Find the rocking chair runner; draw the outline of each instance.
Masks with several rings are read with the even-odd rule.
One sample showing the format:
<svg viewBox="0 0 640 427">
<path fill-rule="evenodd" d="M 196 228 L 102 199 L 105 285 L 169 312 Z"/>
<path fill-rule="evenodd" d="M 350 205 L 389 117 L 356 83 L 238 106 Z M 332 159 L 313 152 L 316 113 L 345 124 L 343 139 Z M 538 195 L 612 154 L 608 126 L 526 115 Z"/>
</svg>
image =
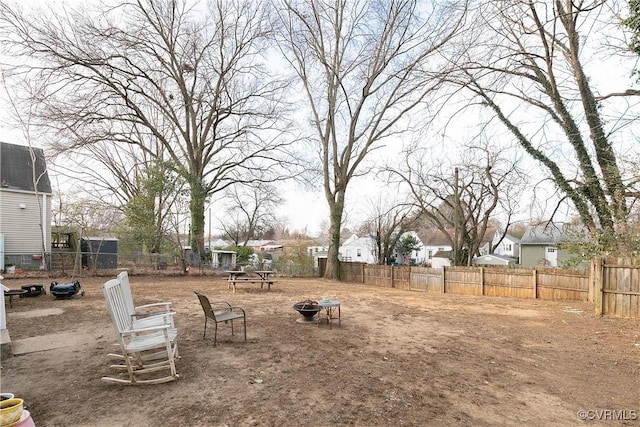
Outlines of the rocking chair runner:
<svg viewBox="0 0 640 427">
<path fill-rule="evenodd" d="M 176 371 L 175 362 L 177 355 L 177 334 L 171 324 L 171 312 L 149 318 L 158 325 L 140 328 L 134 326 L 132 317 L 129 315 L 122 285 L 119 279 L 111 279 L 103 285 L 103 292 L 121 350 L 122 355 L 109 355 L 123 359 L 123 364 L 110 366 L 115 369 L 126 371 L 128 378 L 103 377 L 102 381 L 126 384 L 144 384 L 161 383 L 175 380 L 179 377 Z M 151 378 L 141 378 L 142 375 L 154 374 L 165 371 L 169 371 L 166 376 Z M 149 364 L 147 360 L 159 360 Z M 163 319 L 160 325 L 159 317 Z"/>
<path fill-rule="evenodd" d="M 214 346 L 217 345 L 217 324 L 223 322 L 225 323 L 230 322 L 232 336 L 234 333 L 234 328 L 233 323 L 234 319 L 243 319 L 244 333 L 244 340 L 246 343 L 246 314 L 243 308 L 231 306 L 229 303 L 223 301 L 211 302 L 209 301 L 208 297 L 198 292 L 194 291 L 194 292 L 198 297 L 205 315 L 205 321 L 203 339 L 207 338 L 206 337 L 207 320 L 212 320 L 214 324 Z"/>
</svg>

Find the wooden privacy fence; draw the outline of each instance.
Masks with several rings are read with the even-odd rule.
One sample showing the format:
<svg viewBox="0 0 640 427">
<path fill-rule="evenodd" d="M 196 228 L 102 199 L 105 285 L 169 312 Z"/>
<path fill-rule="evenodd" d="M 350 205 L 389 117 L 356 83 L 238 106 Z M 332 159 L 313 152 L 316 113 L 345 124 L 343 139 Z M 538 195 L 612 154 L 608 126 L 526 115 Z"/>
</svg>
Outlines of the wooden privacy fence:
<svg viewBox="0 0 640 427">
<path fill-rule="evenodd" d="M 340 263 L 340 276 L 342 281 L 362 283 L 375 286 L 388 287 L 416 291 L 450 293 L 468 295 L 531 298 L 550 300 L 568 300 L 589 301 L 595 303 L 595 313 L 615 317 L 625 317 L 640 318 L 640 261 L 635 263 L 631 262 L 594 260 L 589 271 L 552 268 L 459 267 L 447 267 L 440 269 L 421 267 L 375 265 L 358 263 Z"/>
<path fill-rule="evenodd" d="M 591 264 L 591 278 L 590 299 L 594 302 L 596 314 L 614 317 L 640 318 L 640 259 L 636 258 L 612 257 L 594 259 Z"/>
</svg>

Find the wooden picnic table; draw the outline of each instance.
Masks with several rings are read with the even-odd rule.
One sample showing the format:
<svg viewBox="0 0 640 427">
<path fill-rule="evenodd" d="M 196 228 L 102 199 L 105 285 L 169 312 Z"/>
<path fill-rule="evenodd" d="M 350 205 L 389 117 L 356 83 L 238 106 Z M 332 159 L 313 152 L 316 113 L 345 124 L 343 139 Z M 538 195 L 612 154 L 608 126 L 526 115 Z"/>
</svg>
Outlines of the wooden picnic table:
<svg viewBox="0 0 640 427">
<path fill-rule="evenodd" d="M 271 285 L 275 283 L 272 277 L 275 273 L 274 271 L 270 270 L 242 271 L 233 271 L 226 271 L 229 276 L 227 280 L 228 282 L 228 287 L 233 287 L 233 292 L 236 292 L 236 283 L 260 283 L 262 289 L 266 283 L 269 292 Z"/>
</svg>

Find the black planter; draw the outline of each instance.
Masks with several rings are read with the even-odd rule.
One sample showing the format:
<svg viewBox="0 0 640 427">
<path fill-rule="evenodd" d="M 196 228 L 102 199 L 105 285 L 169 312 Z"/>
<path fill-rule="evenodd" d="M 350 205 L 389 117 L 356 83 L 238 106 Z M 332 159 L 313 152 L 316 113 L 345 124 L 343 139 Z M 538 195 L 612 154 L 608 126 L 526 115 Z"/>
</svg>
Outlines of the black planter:
<svg viewBox="0 0 640 427">
<path fill-rule="evenodd" d="M 303 318 L 298 320 L 301 323 L 315 323 L 314 316 L 318 313 L 320 309 L 317 302 L 318 301 L 306 300 L 293 305 L 294 310 L 298 311 L 299 313 L 303 315 Z"/>
</svg>

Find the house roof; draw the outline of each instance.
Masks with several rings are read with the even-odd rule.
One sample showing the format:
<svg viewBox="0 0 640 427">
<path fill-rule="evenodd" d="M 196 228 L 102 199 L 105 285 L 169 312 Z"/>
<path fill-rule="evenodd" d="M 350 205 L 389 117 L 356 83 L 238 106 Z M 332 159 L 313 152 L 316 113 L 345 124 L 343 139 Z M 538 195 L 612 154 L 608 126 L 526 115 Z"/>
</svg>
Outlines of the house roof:
<svg viewBox="0 0 640 427">
<path fill-rule="evenodd" d="M 437 251 L 433 256 L 433 258 L 439 258 L 452 259 L 453 255 L 453 251 Z"/>
<path fill-rule="evenodd" d="M 450 240 L 448 239 L 447 235 L 453 236 L 453 230 L 447 230 L 447 233 L 444 232 L 438 229 L 428 229 L 424 230 L 417 231 L 418 236 L 422 242 L 424 246 L 434 247 L 438 247 L 451 246 Z"/>
<path fill-rule="evenodd" d="M 481 264 L 493 261 L 502 263 L 507 264 L 512 263 L 513 265 L 517 261 L 515 258 L 507 256 L 495 254 L 488 254 L 473 258 L 473 263 Z"/>
<path fill-rule="evenodd" d="M 537 245 L 556 244 L 569 241 L 585 241 L 588 237 L 586 229 L 582 226 L 564 223 L 547 223 L 534 226 L 529 226 L 520 240 L 520 245 Z"/>
<path fill-rule="evenodd" d="M 504 240 L 509 240 L 514 243 L 520 243 L 520 239 L 517 238 L 508 233 L 504 235 Z"/>
<path fill-rule="evenodd" d="M 448 229 L 444 231 L 437 229 L 428 229 L 426 230 L 422 230 L 417 233 L 424 246 L 433 247 L 451 246 L 450 239 L 446 236 L 450 236 L 452 240 L 455 233 L 453 229 Z M 488 227 L 481 241 L 480 247 L 491 241 L 496 233 L 496 227 Z"/>
<path fill-rule="evenodd" d="M 50 181 L 48 176 L 43 149 L 1 142 L 0 143 L 0 185 L 1 189 L 7 189 L 34 192 L 33 176 L 35 171 L 35 176 L 37 180 L 37 191 L 41 193 L 52 194 Z"/>
</svg>

